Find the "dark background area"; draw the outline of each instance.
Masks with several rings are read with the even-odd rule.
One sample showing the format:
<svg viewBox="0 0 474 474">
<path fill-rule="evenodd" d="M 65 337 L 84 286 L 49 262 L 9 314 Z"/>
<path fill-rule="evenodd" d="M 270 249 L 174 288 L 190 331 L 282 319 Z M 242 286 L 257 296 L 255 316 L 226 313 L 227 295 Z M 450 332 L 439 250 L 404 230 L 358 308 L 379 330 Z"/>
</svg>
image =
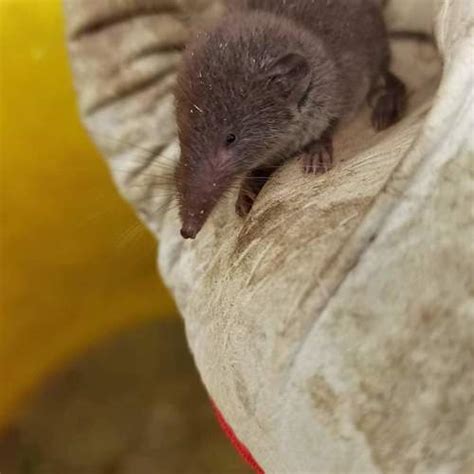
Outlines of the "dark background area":
<svg viewBox="0 0 474 474">
<path fill-rule="evenodd" d="M 95 348 L 64 371 L 46 382 L 40 391 L 29 403 L 17 422 L 0 439 L 0 473 L 5 474 L 178 474 L 246 473 L 250 472 L 238 456 L 217 424 L 206 393 L 202 386 L 187 347 L 182 323 L 177 319 L 167 321 L 148 323 Z"/>
</svg>

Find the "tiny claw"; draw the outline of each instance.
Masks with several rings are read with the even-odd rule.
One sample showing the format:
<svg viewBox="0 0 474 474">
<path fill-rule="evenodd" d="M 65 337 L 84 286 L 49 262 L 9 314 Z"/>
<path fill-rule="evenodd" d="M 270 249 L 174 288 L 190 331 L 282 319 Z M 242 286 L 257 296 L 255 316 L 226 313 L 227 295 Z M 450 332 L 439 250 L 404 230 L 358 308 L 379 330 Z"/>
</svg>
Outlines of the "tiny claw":
<svg viewBox="0 0 474 474">
<path fill-rule="evenodd" d="M 374 91 L 369 98 L 369 104 L 377 93 L 378 97 L 373 105 L 373 110 L 371 119 L 373 128 L 377 131 L 381 131 L 390 127 L 399 121 L 402 117 L 405 111 L 407 104 L 407 94 L 406 87 L 402 81 L 390 72 L 385 73 L 385 86 Z"/>
<path fill-rule="evenodd" d="M 258 194 L 252 192 L 244 187 L 240 191 L 236 204 L 236 212 L 239 217 L 244 218 L 249 214 L 252 208 Z"/>
<path fill-rule="evenodd" d="M 244 218 L 249 214 L 259 194 L 276 169 L 273 165 L 270 167 L 262 167 L 254 169 L 246 176 L 242 182 L 235 208 L 236 212 L 239 217 Z"/>
<path fill-rule="evenodd" d="M 334 166 L 333 155 L 333 148 L 331 142 L 317 142 L 309 149 L 305 151 L 301 158 L 304 172 L 310 174 L 323 174 L 330 170 Z"/>
<path fill-rule="evenodd" d="M 377 131 L 382 131 L 390 127 L 399 121 L 403 113 L 405 106 L 403 99 L 394 94 L 387 94 L 380 97 L 377 102 L 372 115 L 372 126 Z"/>
</svg>

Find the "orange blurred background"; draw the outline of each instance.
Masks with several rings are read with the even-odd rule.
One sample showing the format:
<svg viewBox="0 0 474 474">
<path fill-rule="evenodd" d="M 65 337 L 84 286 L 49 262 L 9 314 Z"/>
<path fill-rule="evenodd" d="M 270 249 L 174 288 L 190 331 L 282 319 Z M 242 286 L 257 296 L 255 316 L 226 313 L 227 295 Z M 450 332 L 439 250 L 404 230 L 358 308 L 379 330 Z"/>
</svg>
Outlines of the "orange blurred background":
<svg viewBox="0 0 474 474">
<path fill-rule="evenodd" d="M 23 398 L 49 374 L 54 372 L 93 344 L 125 327 L 154 318 L 164 318 L 176 313 L 172 301 L 156 275 L 154 241 L 116 192 L 105 165 L 79 123 L 65 47 L 62 5 L 59 0 L 0 0 L 0 380 L 0 427 L 9 421 Z"/>
</svg>

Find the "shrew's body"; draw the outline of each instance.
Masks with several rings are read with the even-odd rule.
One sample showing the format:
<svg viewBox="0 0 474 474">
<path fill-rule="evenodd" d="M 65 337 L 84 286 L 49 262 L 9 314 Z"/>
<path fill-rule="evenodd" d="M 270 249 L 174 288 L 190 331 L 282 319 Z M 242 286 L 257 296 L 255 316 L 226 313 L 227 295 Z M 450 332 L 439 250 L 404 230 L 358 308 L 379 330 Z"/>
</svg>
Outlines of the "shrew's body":
<svg viewBox="0 0 474 474">
<path fill-rule="evenodd" d="M 238 177 L 245 176 L 236 207 L 242 217 L 249 212 L 258 193 L 277 166 L 295 156 L 301 157 L 304 171 L 316 173 L 327 171 L 332 165 L 332 134 L 340 122 L 351 118 L 372 92 L 378 91 L 379 95 L 374 107 L 373 124 L 378 129 L 386 128 L 400 119 L 407 95 L 403 84 L 389 71 L 390 57 L 388 38 L 379 2 L 375 0 L 229 0 L 228 12 L 211 30 L 199 33 L 186 50 L 176 89 L 177 118 L 182 152 L 176 175 L 181 217 L 183 223 L 182 236 L 194 239 L 222 195 Z"/>
</svg>

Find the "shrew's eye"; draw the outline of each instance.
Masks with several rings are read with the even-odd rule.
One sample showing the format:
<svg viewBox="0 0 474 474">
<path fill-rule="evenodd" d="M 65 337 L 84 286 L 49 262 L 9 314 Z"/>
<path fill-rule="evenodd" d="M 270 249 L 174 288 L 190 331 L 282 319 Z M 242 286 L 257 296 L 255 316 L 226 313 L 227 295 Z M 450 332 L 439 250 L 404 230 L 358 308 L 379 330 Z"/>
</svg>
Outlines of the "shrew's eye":
<svg viewBox="0 0 474 474">
<path fill-rule="evenodd" d="M 228 134 L 226 137 L 225 141 L 226 145 L 232 145 L 236 140 L 236 136 L 233 134 Z"/>
</svg>

